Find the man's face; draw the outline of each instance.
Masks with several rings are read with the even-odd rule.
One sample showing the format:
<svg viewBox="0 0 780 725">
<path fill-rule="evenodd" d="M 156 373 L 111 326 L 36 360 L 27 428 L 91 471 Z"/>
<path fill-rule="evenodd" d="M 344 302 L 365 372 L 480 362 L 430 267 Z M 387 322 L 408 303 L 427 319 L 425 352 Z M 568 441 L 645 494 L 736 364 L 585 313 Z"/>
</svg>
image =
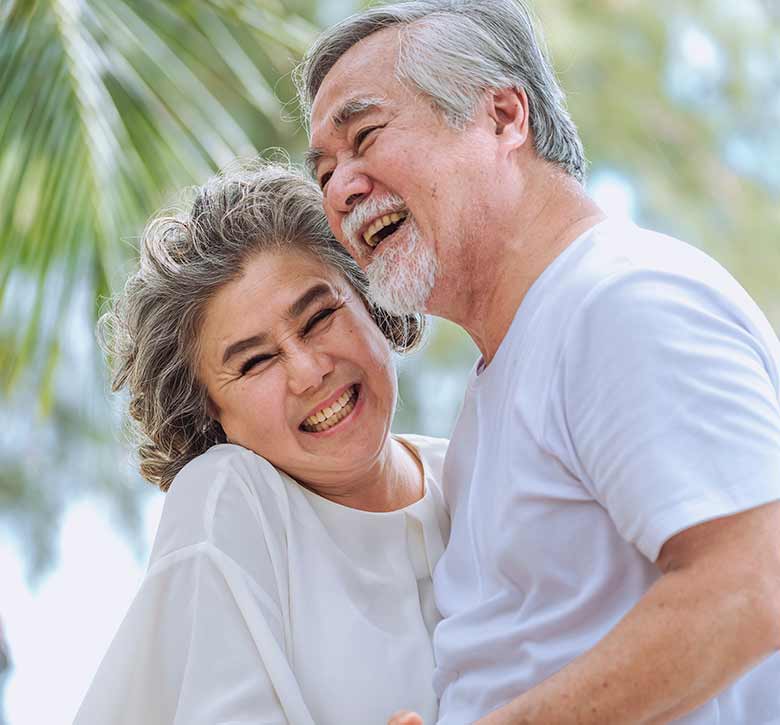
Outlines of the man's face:
<svg viewBox="0 0 780 725">
<path fill-rule="evenodd" d="M 494 154 L 486 124 L 473 124 L 463 131 L 451 129 L 427 99 L 413 92 L 394 78 L 398 38 L 395 28 L 371 34 L 344 54 L 326 76 L 315 99 L 312 112 L 311 164 L 324 194 L 324 207 L 333 232 L 366 271 L 371 282 L 371 297 L 394 312 L 425 311 L 446 313 L 449 279 L 455 279 L 465 266 L 467 242 L 478 237 L 479 203 L 485 188 L 484 172 Z"/>
</svg>

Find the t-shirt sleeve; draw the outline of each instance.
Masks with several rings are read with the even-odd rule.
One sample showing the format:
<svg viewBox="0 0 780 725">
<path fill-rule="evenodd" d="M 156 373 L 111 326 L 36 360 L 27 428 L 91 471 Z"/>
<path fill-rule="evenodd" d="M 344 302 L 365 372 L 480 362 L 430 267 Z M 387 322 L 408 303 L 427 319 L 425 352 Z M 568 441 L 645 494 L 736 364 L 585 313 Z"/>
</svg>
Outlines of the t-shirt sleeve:
<svg viewBox="0 0 780 725">
<path fill-rule="evenodd" d="M 572 319 L 561 356 L 556 394 L 559 423 L 569 438 L 573 468 L 595 498 L 607 509 L 621 535 L 654 562 L 665 542 L 675 534 L 694 525 L 780 499 L 780 414 L 776 374 L 777 364 L 736 305 L 705 284 L 668 274 L 634 271 L 606 281 L 592 291 Z"/>
</svg>

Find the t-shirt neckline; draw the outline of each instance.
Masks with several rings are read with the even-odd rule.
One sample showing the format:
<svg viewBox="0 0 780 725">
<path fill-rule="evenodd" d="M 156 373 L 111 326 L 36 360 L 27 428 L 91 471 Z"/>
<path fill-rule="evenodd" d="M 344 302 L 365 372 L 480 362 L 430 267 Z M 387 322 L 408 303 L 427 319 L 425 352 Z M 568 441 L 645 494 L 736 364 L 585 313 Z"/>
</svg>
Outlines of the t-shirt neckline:
<svg viewBox="0 0 780 725">
<path fill-rule="evenodd" d="M 586 240 L 590 238 L 597 230 L 610 222 L 609 217 L 599 221 L 584 231 L 569 244 L 543 271 L 532 284 L 523 298 L 507 331 L 490 364 L 486 366 L 482 355 L 477 359 L 469 379 L 469 387 L 480 385 L 489 377 L 490 368 L 500 367 L 499 360 L 507 354 L 506 350 L 512 340 L 511 344 L 515 344 L 522 339 L 525 330 L 530 323 L 543 300 L 544 292 L 551 279 L 555 277 L 556 273 Z"/>
</svg>

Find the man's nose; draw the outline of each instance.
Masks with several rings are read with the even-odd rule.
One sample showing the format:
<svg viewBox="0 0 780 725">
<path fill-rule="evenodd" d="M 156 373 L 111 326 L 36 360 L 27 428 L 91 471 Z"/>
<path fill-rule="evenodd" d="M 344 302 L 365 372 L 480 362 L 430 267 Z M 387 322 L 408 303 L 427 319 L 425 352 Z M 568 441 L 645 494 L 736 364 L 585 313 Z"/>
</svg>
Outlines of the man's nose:
<svg viewBox="0 0 780 725">
<path fill-rule="evenodd" d="M 370 179 L 363 173 L 357 170 L 351 164 L 344 164 L 335 169 L 326 186 L 326 194 L 329 205 L 335 210 L 343 214 L 349 213 L 355 204 L 369 195 L 372 187 Z"/>
<path fill-rule="evenodd" d="M 288 373 L 288 383 L 290 391 L 297 396 L 309 392 L 314 392 L 320 387 L 325 379 L 334 369 L 332 357 L 327 353 L 312 346 L 302 340 L 293 350 L 289 351 L 287 363 Z"/>
</svg>

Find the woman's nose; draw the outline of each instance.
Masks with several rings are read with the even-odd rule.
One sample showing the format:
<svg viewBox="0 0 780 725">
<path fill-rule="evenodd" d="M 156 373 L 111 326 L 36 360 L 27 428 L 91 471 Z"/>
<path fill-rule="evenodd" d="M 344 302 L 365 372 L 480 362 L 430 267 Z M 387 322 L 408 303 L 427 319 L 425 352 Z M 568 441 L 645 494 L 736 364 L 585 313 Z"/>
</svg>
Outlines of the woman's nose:
<svg viewBox="0 0 780 725">
<path fill-rule="evenodd" d="M 288 355 L 288 383 L 290 391 L 296 395 L 301 395 L 307 392 L 315 391 L 322 384 L 324 380 L 334 369 L 333 361 L 331 355 L 302 343 Z"/>
</svg>

